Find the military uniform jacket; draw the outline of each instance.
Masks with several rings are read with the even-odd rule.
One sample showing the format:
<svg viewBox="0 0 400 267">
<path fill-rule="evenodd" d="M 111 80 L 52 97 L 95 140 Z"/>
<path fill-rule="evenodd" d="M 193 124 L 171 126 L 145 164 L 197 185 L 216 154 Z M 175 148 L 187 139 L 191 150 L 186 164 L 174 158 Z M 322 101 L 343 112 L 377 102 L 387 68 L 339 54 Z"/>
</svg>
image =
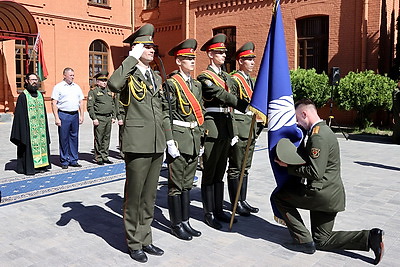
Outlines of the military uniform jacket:
<svg viewBox="0 0 400 267">
<path fill-rule="evenodd" d="M 168 100 L 164 98 L 164 107 L 165 125 L 170 126 L 164 130 L 166 130 L 166 139 L 169 140 L 173 139 L 177 144 L 180 153 L 191 155 L 198 155 L 200 147 L 200 139 L 203 131 L 202 127 L 198 125 L 193 128 L 186 127 L 173 124 L 171 129 Z M 189 101 L 184 94 L 183 90 L 179 84 L 174 83 L 172 79 L 168 79 L 164 84 L 164 91 L 167 92 L 165 87 L 168 86 L 170 92 L 169 96 L 166 93 L 166 97 L 170 98 L 172 119 L 185 122 L 197 122 L 195 114 L 190 105 Z M 189 87 L 194 96 L 202 107 L 202 91 L 200 82 L 191 78 Z M 182 99 L 178 99 L 180 94 Z"/>
<path fill-rule="evenodd" d="M 234 112 L 234 135 L 237 136 L 242 139 L 246 139 L 248 138 L 252 120 L 252 115 L 242 113 Z M 234 76 L 232 76 L 233 80 L 237 83 L 238 90 L 237 88 L 238 98 L 239 98 L 246 101 L 246 102 L 250 103 L 251 99 L 247 94 L 245 88 L 244 90 L 244 86 L 240 80 Z M 254 86 L 254 82 L 253 79 L 249 79 L 249 84 L 252 90 L 253 90 Z M 255 138 L 257 127 L 253 127 L 253 139 Z M 238 72 L 238 74 L 243 76 L 246 80 L 247 78 L 242 72 Z"/>
<path fill-rule="evenodd" d="M 139 62 L 136 58 L 129 56 L 122 62 L 122 64 L 111 76 L 108 82 L 109 89 L 116 93 L 120 93 L 120 100 L 123 104 L 125 111 L 124 129 L 122 137 L 122 151 L 133 153 L 163 153 L 166 145 L 163 123 L 164 121 L 162 109 L 162 96 L 161 77 L 151 70 L 152 74 L 155 79 L 156 86 L 155 90 L 136 66 Z M 132 80 L 130 77 L 132 74 Z"/>
<path fill-rule="evenodd" d="M 244 112 L 248 104 L 247 102 L 239 99 L 236 96 L 235 90 L 237 90 L 236 84 L 228 73 L 222 71 L 220 76 L 225 82 L 231 91 L 229 92 L 224 88 L 217 85 L 206 75 L 202 73 L 196 78 L 202 85 L 202 94 L 204 102 L 203 104 L 205 108 L 212 107 L 222 107 L 220 108 L 232 107 Z M 216 120 L 216 113 L 206 112 L 205 117 L 205 128 L 209 129 L 208 138 L 218 138 L 218 130 L 216 125 L 208 122 L 211 120 Z M 224 128 L 229 130 L 231 139 L 233 136 L 233 132 L 231 119 L 224 119 L 226 125 L 218 125 L 218 128 Z M 210 66 L 206 69 L 215 73 L 213 69 Z M 232 112 L 229 113 L 232 115 Z M 226 124 L 229 123 L 230 125 Z"/>
<path fill-rule="evenodd" d="M 311 210 L 330 212 L 337 212 L 345 210 L 345 193 L 343 184 L 341 179 L 340 168 L 340 153 L 338 141 L 335 135 L 325 122 L 321 121 L 315 125 L 309 134 L 306 146 L 304 157 L 307 163 L 300 166 L 289 165 L 288 170 L 289 174 L 299 176 L 307 179 L 306 193 L 306 197 L 313 198 L 314 201 L 309 201 L 311 206 L 306 207 Z"/>
<path fill-rule="evenodd" d="M 111 115 L 114 119 L 115 115 L 115 107 L 113 98 L 112 93 L 107 87 L 103 89 L 101 87 L 97 86 L 96 87 L 90 90 L 88 94 L 87 107 L 88 112 L 90 117 L 93 121 L 97 119 L 97 115 Z"/>
<path fill-rule="evenodd" d="M 121 94 L 117 93 L 114 95 L 114 99 L 115 111 L 117 120 L 123 120 L 125 115 L 125 110 L 124 106 L 120 103 L 120 95 Z"/>
</svg>

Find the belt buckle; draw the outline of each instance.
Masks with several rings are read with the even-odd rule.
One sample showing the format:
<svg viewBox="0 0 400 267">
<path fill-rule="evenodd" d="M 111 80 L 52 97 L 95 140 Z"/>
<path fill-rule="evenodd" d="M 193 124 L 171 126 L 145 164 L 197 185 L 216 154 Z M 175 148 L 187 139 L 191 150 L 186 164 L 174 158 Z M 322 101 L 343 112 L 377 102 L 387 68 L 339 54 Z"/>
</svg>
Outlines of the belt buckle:
<svg viewBox="0 0 400 267">
<path fill-rule="evenodd" d="M 195 122 L 189 122 L 190 127 L 189 125 L 190 129 L 192 129 L 196 127 Z"/>
<path fill-rule="evenodd" d="M 226 114 L 230 113 L 229 112 L 229 108 L 227 107 L 225 108 L 223 108 L 223 112 Z"/>
</svg>

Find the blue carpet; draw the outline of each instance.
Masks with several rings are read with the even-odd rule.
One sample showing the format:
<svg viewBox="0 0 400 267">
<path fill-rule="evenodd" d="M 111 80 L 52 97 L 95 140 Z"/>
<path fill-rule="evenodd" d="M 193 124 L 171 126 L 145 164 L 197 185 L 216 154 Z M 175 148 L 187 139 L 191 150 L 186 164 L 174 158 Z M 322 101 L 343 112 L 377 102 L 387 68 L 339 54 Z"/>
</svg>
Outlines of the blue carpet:
<svg viewBox="0 0 400 267">
<path fill-rule="evenodd" d="M 0 206 L 35 198 L 53 194 L 86 187 L 100 184 L 118 180 L 125 179 L 125 163 L 118 163 L 116 164 L 92 167 L 91 166 L 84 169 L 80 168 L 75 171 L 54 173 L 41 176 L 37 175 L 33 176 L 27 176 L 8 178 L 0 180 L 0 189 L 2 197 Z"/>
<path fill-rule="evenodd" d="M 0 206 L 6 205 L 31 199 L 82 188 L 114 181 L 125 179 L 125 162 L 109 165 L 99 166 L 95 165 L 77 169 L 74 171 L 64 172 L 66 171 L 51 171 L 50 174 L 38 174 L 34 176 L 23 176 L 0 179 L 1 202 Z M 268 149 L 266 146 L 256 144 L 255 148 L 255 152 L 262 151 Z M 165 169 L 161 171 L 161 176 L 166 177 L 166 174 L 162 175 Z"/>
</svg>

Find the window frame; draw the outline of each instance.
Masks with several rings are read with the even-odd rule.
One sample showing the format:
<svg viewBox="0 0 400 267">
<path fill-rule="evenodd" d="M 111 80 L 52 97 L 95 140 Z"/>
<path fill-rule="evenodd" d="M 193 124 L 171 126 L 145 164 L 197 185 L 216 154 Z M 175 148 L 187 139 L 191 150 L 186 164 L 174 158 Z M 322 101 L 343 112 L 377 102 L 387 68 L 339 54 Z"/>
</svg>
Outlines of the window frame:
<svg viewBox="0 0 400 267">
<path fill-rule="evenodd" d="M 88 67 L 89 81 L 89 85 L 90 87 L 94 87 L 96 85 L 94 77 L 97 73 L 104 70 L 108 71 L 110 57 L 109 56 L 109 48 L 107 44 L 107 43 L 102 40 L 98 39 L 92 41 L 89 47 L 89 59 L 88 57 L 89 62 Z M 101 50 L 105 50 L 106 51 L 102 51 L 94 50 L 95 49 L 96 49 L 95 45 L 96 45 L 98 41 L 101 45 Z M 98 64 L 97 60 L 99 59 L 98 57 L 96 61 L 96 56 L 100 56 L 100 61 Z M 104 57 L 106 61 L 105 63 L 104 61 Z M 93 51 L 92 49 L 93 46 Z"/>
<path fill-rule="evenodd" d="M 317 73 L 328 72 L 329 34 L 329 16 L 313 16 L 299 19 L 296 20 L 297 42 L 297 64 L 300 68 L 309 69 L 314 68 Z"/>
<path fill-rule="evenodd" d="M 235 70 L 236 70 L 236 60 L 234 56 L 236 52 L 236 47 L 237 27 L 235 26 L 221 26 L 223 27 L 213 28 L 212 30 L 214 35 L 221 33 L 225 34 L 227 36 L 227 40 L 225 44 L 225 45 L 227 49 L 226 55 L 226 59 L 224 65 L 224 70 L 229 73 Z M 232 34 L 228 32 L 230 32 L 231 30 Z"/>
</svg>

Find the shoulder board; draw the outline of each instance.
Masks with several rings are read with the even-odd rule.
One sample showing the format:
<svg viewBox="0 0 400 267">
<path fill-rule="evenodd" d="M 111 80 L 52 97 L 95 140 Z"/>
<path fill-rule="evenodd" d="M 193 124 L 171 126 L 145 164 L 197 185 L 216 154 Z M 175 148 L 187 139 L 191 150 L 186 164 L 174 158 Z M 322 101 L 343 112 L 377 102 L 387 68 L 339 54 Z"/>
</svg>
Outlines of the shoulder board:
<svg viewBox="0 0 400 267">
<path fill-rule="evenodd" d="M 312 131 L 312 135 L 317 134 L 319 133 L 320 127 L 321 126 L 315 126 Z"/>
</svg>

